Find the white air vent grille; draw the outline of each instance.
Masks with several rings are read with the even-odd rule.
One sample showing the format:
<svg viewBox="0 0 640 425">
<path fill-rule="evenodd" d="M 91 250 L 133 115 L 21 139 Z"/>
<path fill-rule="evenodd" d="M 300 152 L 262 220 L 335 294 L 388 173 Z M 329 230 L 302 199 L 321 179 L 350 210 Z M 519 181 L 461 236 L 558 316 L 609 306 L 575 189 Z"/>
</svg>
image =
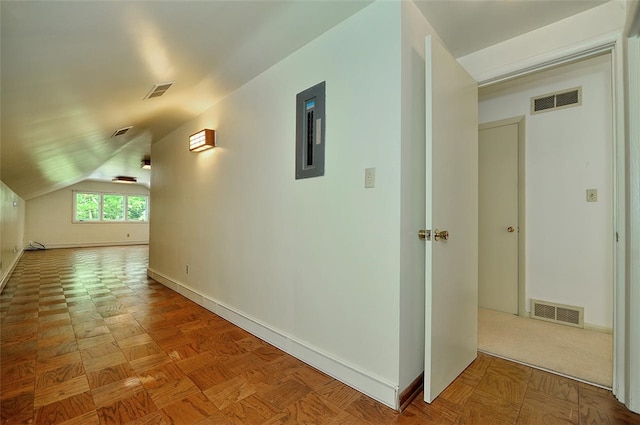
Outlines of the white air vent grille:
<svg viewBox="0 0 640 425">
<path fill-rule="evenodd" d="M 584 326 L 584 308 L 582 307 L 569 306 L 532 299 L 531 302 L 531 317 L 537 319 L 583 328 Z"/>
<path fill-rule="evenodd" d="M 173 82 L 168 82 L 155 84 L 145 97 L 142 99 L 145 100 L 151 98 L 158 97 L 162 96 L 172 85 L 175 82 L 171 81 Z"/>
<path fill-rule="evenodd" d="M 111 137 L 115 137 L 123 135 L 129 131 L 132 127 L 133 126 L 129 126 L 117 130 L 113 133 Z"/>
<path fill-rule="evenodd" d="M 570 107 L 580 106 L 582 102 L 582 88 L 580 87 L 534 97 L 531 98 L 531 114 L 535 114 L 548 111 L 562 109 Z"/>
</svg>

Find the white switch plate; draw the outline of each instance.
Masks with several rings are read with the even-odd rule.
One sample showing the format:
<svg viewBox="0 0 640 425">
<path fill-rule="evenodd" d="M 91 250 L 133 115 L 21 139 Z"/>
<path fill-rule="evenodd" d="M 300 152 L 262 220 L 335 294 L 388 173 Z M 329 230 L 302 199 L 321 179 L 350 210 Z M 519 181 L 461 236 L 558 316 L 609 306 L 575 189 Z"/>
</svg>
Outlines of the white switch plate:
<svg viewBox="0 0 640 425">
<path fill-rule="evenodd" d="M 586 192 L 586 198 L 587 202 L 597 202 L 598 198 L 597 189 L 587 189 Z"/>
<path fill-rule="evenodd" d="M 365 178 L 364 187 L 367 188 L 374 188 L 375 186 L 375 167 L 373 168 L 366 168 L 365 171 Z"/>
</svg>

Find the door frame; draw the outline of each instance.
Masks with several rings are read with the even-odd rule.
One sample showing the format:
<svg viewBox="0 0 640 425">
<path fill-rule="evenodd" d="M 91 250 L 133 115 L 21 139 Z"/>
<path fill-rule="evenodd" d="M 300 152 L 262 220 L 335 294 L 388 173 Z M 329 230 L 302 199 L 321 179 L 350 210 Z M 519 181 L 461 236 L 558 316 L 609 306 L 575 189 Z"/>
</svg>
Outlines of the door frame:
<svg viewBox="0 0 640 425">
<path fill-rule="evenodd" d="M 631 326 L 632 307 L 639 307 L 632 299 L 627 307 L 627 298 L 632 290 L 637 290 L 637 283 L 627 276 L 627 255 L 631 254 L 627 245 L 631 236 L 627 221 L 629 215 L 626 194 L 628 158 L 626 150 L 625 107 L 625 69 L 624 52 L 625 41 L 621 32 L 613 32 L 599 37 L 539 56 L 525 63 L 512 64 L 492 72 L 490 76 L 479 81 L 478 87 L 481 88 L 553 67 L 605 53 L 611 53 L 611 67 L 613 134 L 613 235 L 618 237 L 613 250 L 614 292 L 613 313 L 613 393 L 620 401 L 638 410 L 640 406 L 630 399 L 630 393 L 640 393 L 640 385 L 637 381 L 630 379 L 630 358 L 635 358 L 640 350 L 640 339 L 634 340 L 628 339 L 627 335 Z"/>
<path fill-rule="evenodd" d="M 522 115 L 500 120 L 479 124 L 478 130 L 493 128 L 514 124 L 518 125 L 518 139 L 517 143 L 518 155 L 518 200 L 517 202 L 518 214 L 518 316 L 528 317 L 526 310 L 526 207 L 526 187 L 525 183 L 526 169 L 526 139 L 525 116 Z M 480 143 L 478 138 L 478 144 Z"/>
</svg>

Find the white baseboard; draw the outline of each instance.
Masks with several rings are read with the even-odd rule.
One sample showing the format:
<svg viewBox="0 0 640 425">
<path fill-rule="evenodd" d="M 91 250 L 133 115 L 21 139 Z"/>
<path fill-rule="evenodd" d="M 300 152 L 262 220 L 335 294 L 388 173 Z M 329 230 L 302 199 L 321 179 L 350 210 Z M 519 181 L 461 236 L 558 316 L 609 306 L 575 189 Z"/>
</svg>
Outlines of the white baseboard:
<svg viewBox="0 0 640 425">
<path fill-rule="evenodd" d="M 148 245 L 150 241 L 146 240 L 147 241 L 127 241 L 105 242 L 99 242 L 77 243 L 55 243 L 45 244 L 45 249 L 54 249 L 77 248 L 102 247 L 115 246 L 144 245 Z"/>
<path fill-rule="evenodd" d="M 23 254 L 24 250 L 20 250 L 20 251 L 11 264 L 10 264 L 6 274 L 2 276 L 2 280 L 0 283 L 0 294 L 4 289 L 4 288 L 13 272 L 15 268 Z"/>
<path fill-rule="evenodd" d="M 388 382 L 344 360 L 330 354 L 300 339 L 275 328 L 252 317 L 158 272 L 148 268 L 147 275 L 154 280 L 175 291 L 208 310 L 289 354 L 393 409 L 398 410 L 399 386 Z"/>
<path fill-rule="evenodd" d="M 613 329 L 610 327 L 585 323 L 584 324 L 584 329 L 587 330 L 592 331 L 609 334 L 613 334 Z"/>
</svg>

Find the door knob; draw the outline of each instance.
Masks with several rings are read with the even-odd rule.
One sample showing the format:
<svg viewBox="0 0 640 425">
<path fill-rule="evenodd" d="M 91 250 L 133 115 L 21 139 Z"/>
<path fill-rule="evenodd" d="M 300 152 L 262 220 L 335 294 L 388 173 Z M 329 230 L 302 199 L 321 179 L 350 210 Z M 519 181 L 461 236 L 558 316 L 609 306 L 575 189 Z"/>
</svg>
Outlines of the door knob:
<svg viewBox="0 0 640 425">
<path fill-rule="evenodd" d="M 509 233 L 513 233 L 515 230 L 515 228 L 511 226 L 510 225 L 507 229 L 507 230 Z"/>
<path fill-rule="evenodd" d="M 449 237 L 449 232 L 446 230 L 439 231 L 438 229 L 435 229 L 434 234 L 434 239 L 435 241 L 442 240 L 446 241 Z"/>
<path fill-rule="evenodd" d="M 418 235 L 421 240 L 425 240 L 430 241 L 431 239 L 431 230 L 427 230 L 421 229 L 423 230 L 419 230 Z"/>
</svg>

